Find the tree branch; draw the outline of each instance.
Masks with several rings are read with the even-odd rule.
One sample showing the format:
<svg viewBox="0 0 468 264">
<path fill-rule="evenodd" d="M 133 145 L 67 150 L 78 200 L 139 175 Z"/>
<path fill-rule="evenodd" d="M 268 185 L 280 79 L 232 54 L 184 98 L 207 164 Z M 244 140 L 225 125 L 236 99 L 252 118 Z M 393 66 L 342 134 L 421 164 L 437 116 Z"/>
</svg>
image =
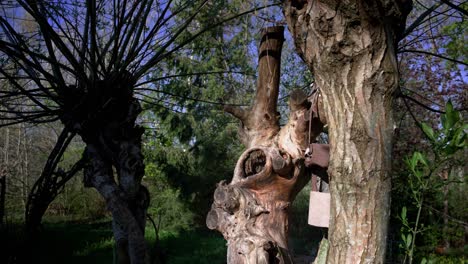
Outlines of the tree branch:
<svg viewBox="0 0 468 264">
<path fill-rule="evenodd" d="M 240 107 L 236 106 L 226 105 L 224 107 L 224 111 L 231 114 L 242 122 L 245 123 L 243 122 L 247 119 L 248 113 L 249 112 L 245 110 Z"/>
<path fill-rule="evenodd" d="M 403 34 L 400 39 L 402 39 L 409 35 L 414 29 L 421 25 L 424 19 L 431 14 L 434 10 L 438 8 L 441 4 L 435 4 L 429 8 L 418 17 L 411 25 L 406 28 L 404 33 Z"/>
<path fill-rule="evenodd" d="M 414 98 L 411 97 L 407 95 L 401 94 L 400 97 L 406 98 L 418 105 L 430 111 L 443 114 L 446 112 L 439 110 L 430 107 L 420 102 Z"/>
<path fill-rule="evenodd" d="M 399 50 L 398 53 L 418 53 L 432 56 L 447 60 L 452 62 L 468 66 L 468 64 L 462 61 L 461 61 L 451 58 L 438 54 L 425 51 L 408 49 L 402 49 L 404 50 Z"/>
<path fill-rule="evenodd" d="M 448 0 L 441 0 L 441 2 L 460 12 L 465 16 L 468 16 L 468 11 L 462 8 L 461 5 L 463 4 L 458 5 L 458 6 L 452 3 Z"/>
<path fill-rule="evenodd" d="M 29 194 L 26 206 L 26 221 L 30 226 L 27 227 L 33 229 L 37 227 L 32 225 L 36 225 L 34 217 L 40 216 L 40 218 L 47 208 L 48 204 L 54 199 L 58 192 L 57 185 L 57 178 L 54 178 L 54 172 L 65 151 L 76 134 L 72 132 L 70 133 L 69 129 L 65 127 L 62 131 L 53 149 L 50 154 L 39 179 L 34 184 Z M 36 230 L 28 230 L 32 232 Z"/>
<path fill-rule="evenodd" d="M 263 9 L 270 7 L 279 5 L 279 3 L 272 4 L 254 8 L 250 10 L 234 15 L 219 22 L 202 29 L 200 31 L 181 43 L 173 49 L 165 53 L 160 52 L 149 59 L 147 63 L 146 63 L 136 70 L 135 75 L 137 77 L 141 76 L 157 63 L 163 59 L 169 56 L 197 38 L 206 32 L 226 23 L 250 13 L 256 12 Z"/>
</svg>

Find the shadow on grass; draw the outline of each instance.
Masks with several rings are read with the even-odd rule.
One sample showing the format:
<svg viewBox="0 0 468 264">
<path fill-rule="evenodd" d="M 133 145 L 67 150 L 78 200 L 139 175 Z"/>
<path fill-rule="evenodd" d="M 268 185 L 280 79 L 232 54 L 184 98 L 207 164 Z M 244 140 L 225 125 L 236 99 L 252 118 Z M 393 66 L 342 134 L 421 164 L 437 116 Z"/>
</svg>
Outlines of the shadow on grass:
<svg viewBox="0 0 468 264">
<path fill-rule="evenodd" d="M 175 233 L 169 233 L 163 232 L 160 234 L 161 238 L 160 244 L 166 255 L 168 264 L 177 264 L 190 263 L 203 264 L 226 263 L 226 243 L 221 235 L 221 234 L 206 230 L 194 230 L 190 231 L 183 231 Z"/>
<path fill-rule="evenodd" d="M 97 263 L 113 263 L 113 239 L 110 221 L 104 221 L 88 223 L 84 222 L 66 222 L 45 223 L 44 228 L 37 242 L 32 245 L 26 245 L 24 234 L 21 230 L 21 225 L 12 225 L 5 229 L 0 231 L 0 263 L 10 264 L 29 263 L 67 264 L 82 263 L 92 264 Z M 168 232 L 162 231 L 160 235 L 160 246 L 165 254 L 168 264 L 197 263 L 201 264 L 208 263 L 226 263 L 226 249 L 225 242 L 220 234 L 206 230 L 192 230 L 190 231 Z M 154 231 L 147 227 L 147 239 L 149 243 L 149 248 L 153 248 L 155 237 Z"/>
<path fill-rule="evenodd" d="M 52 264 L 75 263 L 83 263 L 83 261 L 91 263 L 112 263 L 112 238 L 111 225 L 109 221 L 103 221 L 99 222 L 88 223 L 78 222 L 66 222 L 44 223 L 43 229 L 35 243 L 27 243 L 25 235 L 21 224 L 11 225 L 1 231 L 0 240 L 1 247 L 0 254 L 0 263 L 14 264 L 19 263 L 48 263 Z"/>
</svg>

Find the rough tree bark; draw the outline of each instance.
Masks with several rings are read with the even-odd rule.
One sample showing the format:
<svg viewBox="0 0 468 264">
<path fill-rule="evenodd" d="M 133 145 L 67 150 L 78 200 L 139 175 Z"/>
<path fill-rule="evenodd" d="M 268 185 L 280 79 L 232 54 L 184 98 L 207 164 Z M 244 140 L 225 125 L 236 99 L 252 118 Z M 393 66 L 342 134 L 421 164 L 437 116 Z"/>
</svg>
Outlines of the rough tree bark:
<svg viewBox="0 0 468 264">
<path fill-rule="evenodd" d="M 2 227 L 4 223 L 5 211 L 5 205 L 6 187 L 6 170 L 3 169 L 5 168 L 0 168 L 0 227 Z"/>
<path fill-rule="evenodd" d="M 403 31 L 406 17 L 411 8 L 411 0 L 349 1 L 321 1 L 293 0 L 284 2 L 284 11 L 289 29 L 293 36 L 297 50 L 312 71 L 317 84 L 323 95 L 324 114 L 328 123 L 331 158 L 329 167 L 331 202 L 331 216 L 329 234 L 330 244 L 327 263 L 384 263 L 390 202 L 390 177 L 393 128 L 392 109 L 392 94 L 397 86 L 399 79 L 395 49 L 399 35 Z"/>
<path fill-rule="evenodd" d="M 144 235 L 145 227 L 146 211 L 149 204 L 149 194 L 146 188 L 141 185 L 144 169 L 141 141 L 143 129 L 135 124 L 138 115 L 141 111 L 140 103 L 133 97 L 133 88 L 136 81 L 129 72 L 122 72 L 108 79 L 97 81 L 89 88 L 97 93 L 92 92 L 83 96 L 80 104 L 70 111 L 71 115 L 63 120 L 66 125 L 73 121 L 73 126 L 86 144 L 85 157 L 88 162 L 84 174 L 84 185 L 90 187 L 94 187 L 104 198 L 113 217 L 113 230 L 117 252 L 117 259 L 119 264 L 132 263 L 132 264 L 147 263 L 148 257 Z M 114 168 L 117 174 L 114 178 Z M 79 119 L 83 122 L 75 122 Z"/>
<path fill-rule="evenodd" d="M 206 220 L 208 228 L 219 230 L 228 242 L 227 262 L 231 264 L 244 263 L 292 263 L 287 241 L 289 208 L 297 193 L 302 189 L 309 179 L 304 172 L 304 151 L 307 146 L 307 137 L 310 102 L 304 92 L 297 90 L 292 93 L 290 99 L 290 114 L 289 121 L 284 127 L 280 128 L 278 120 L 277 104 L 280 74 L 280 64 L 281 50 L 284 39 L 283 34 L 283 27 L 271 27 L 263 30 L 259 53 L 259 73 L 256 96 L 253 105 L 248 109 L 226 106 L 225 110 L 241 120 L 241 126 L 239 132 L 241 141 L 247 149 L 238 160 L 232 181 L 228 184 L 224 182 L 219 183 L 214 195 L 214 202 Z M 319 131 L 314 131 L 314 138 L 318 135 Z"/>
<path fill-rule="evenodd" d="M 90 84 L 85 83 L 88 93 L 83 93 L 84 89 L 70 88 L 68 93 L 61 94 L 67 108 L 61 119 L 65 127 L 59 138 L 58 142 L 51 154 L 40 178 L 35 184 L 28 200 L 26 219 L 27 226 L 30 234 L 34 235 L 49 204 L 56 196 L 61 187 L 79 170 L 84 167 L 84 186 L 89 187 L 94 187 L 106 201 L 108 209 L 113 215 L 113 230 L 116 246 L 117 264 L 131 264 L 147 263 L 149 259 L 144 236 L 146 215 L 146 211 L 149 204 L 149 194 L 146 188 L 140 184 L 144 173 L 144 167 L 141 142 L 143 128 L 136 125 L 136 120 L 141 110 L 140 104 L 133 96 L 135 79 L 130 73 L 123 71 L 103 80 L 97 80 Z M 57 159 L 61 159 L 64 151 L 73 138 L 74 134 L 80 135 L 86 145 L 82 159 L 74 165 L 70 171 L 57 176 Z"/>
</svg>

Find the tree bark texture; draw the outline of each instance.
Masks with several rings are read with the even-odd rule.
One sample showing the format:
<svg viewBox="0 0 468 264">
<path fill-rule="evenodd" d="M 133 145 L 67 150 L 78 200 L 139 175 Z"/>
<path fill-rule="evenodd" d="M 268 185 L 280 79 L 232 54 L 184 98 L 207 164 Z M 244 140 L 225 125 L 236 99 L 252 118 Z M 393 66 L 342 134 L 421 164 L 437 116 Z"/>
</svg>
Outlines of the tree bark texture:
<svg viewBox="0 0 468 264">
<path fill-rule="evenodd" d="M 237 163 L 232 180 L 228 185 L 224 182 L 219 183 L 214 195 L 214 202 L 206 220 L 207 226 L 211 229 L 216 229 L 220 231 L 228 242 L 227 262 L 231 264 L 250 263 L 292 263 L 292 257 L 289 252 L 287 239 L 289 211 L 291 205 L 297 193 L 302 189 L 309 179 L 305 173 L 304 158 L 304 151 L 308 144 L 307 137 L 309 114 L 311 104 L 307 99 L 307 95 L 300 90 L 294 91 L 290 97 L 290 117 L 288 123 L 280 129 L 279 122 L 279 115 L 276 109 L 279 85 L 281 48 L 284 40 L 283 33 L 283 27 L 271 27 L 263 30 L 259 52 L 259 73 L 256 96 L 252 107 L 245 109 L 234 107 L 226 107 L 225 110 L 241 120 L 240 137 L 247 150 L 242 154 Z M 313 138 L 320 132 L 314 133 Z"/>
<path fill-rule="evenodd" d="M 324 114 L 329 128 L 330 150 L 330 163 L 328 171 L 330 179 L 331 207 L 331 216 L 329 232 L 330 244 L 327 263 L 384 263 L 390 204 L 390 180 L 393 127 L 392 110 L 392 94 L 397 86 L 399 79 L 396 56 L 396 45 L 398 37 L 404 29 L 405 19 L 411 8 L 411 1 L 395 0 L 365 1 L 361 0 L 345 1 L 317 1 L 297 0 L 284 2 L 284 12 L 289 29 L 293 36 L 298 53 L 308 65 L 323 96 Z"/>
<path fill-rule="evenodd" d="M 89 87 L 90 92 L 82 97 L 80 104 L 74 109 L 70 111 L 70 115 L 63 118 L 62 122 L 74 128 L 86 144 L 85 158 L 88 162 L 84 172 L 84 185 L 90 187 L 94 187 L 104 198 L 113 217 L 113 231 L 116 244 L 117 263 L 122 264 L 130 263 L 134 264 L 147 263 L 148 255 L 144 236 L 145 230 L 146 211 L 149 204 L 149 194 L 146 188 L 141 185 L 144 169 L 141 141 L 143 129 L 135 124 L 138 115 L 141 111 L 140 103 L 133 97 L 134 77 L 125 71 L 110 78 L 103 80 L 99 80 Z"/>
<path fill-rule="evenodd" d="M 3 174 L 4 173 L 6 174 L 6 172 L 0 171 L 0 227 L 3 226 L 4 222 L 5 214 L 5 206 L 6 188 L 6 175 Z"/>
</svg>

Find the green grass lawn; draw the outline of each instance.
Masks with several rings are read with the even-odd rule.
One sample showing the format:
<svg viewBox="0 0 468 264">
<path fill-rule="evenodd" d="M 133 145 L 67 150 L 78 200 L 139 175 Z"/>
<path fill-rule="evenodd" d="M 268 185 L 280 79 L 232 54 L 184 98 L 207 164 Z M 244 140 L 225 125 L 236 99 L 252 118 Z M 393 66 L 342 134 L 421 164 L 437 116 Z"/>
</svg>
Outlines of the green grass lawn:
<svg viewBox="0 0 468 264">
<path fill-rule="evenodd" d="M 22 262 L 18 260 L 25 254 L 31 255 L 31 263 L 65 264 L 84 263 L 90 264 L 95 263 L 113 263 L 113 241 L 110 221 L 90 222 L 46 222 L 38 243 L 29 247 L 30 250 L 28 254 L 22 244 L 22 233 L 13 227 L 7 232 L 1 235 L 0 240 L 2 247 L 0 251 L 0 263 L 10 264 Z M 225 241 L 220 234 L 206 230 L 195 230 L 191 231 L 169 232 L 160 231 L 160 245 L 166 256 L 168 264 L 197 263 L 225 263 L 226 255 Z M 148 225 L 147 230 L 147 238 L 150 248 L 154 246 L 155 235 L 154 230 Z M 4 256 L 10 256 L 7 260 Z"/>
<path fill-rule="evenodd" d="M 0 230 L 0 264 L 40 263 L 55 264 L 74 264 L 83 263 L 90 264 L 97 263 L 102 264 L 113 263 L 113 240 L 110 220 L 95 221 L 91 222 L 47 219 L 38 242 L 28 247 L 24 246 L 24 235 L 18 225 L 11 225 L 5 230 Z M 187 263 L 202 264 L 221 264 L 226 263 L 226 243 L 220 234 L 206 229 L 175 232 L 161 231 L 159 244 L 166 257 L 167 264 L 183 264 Z M 291 243 L 297 254 L 304 255 L 309 255 L 314 244 L 303 236 L 291 238 Z M 437 256 L 433 254 L 425 257 L 434 259 L 434 263 L 449 264 L 467 263 L 465 259 L 466 254 L 450 256 Z M 150 249 L 154 247 L 155 234 L 153 228 L 148 224 L 146 231 L 147 240 Z M 21 258 L 29 257 L 28 261 L 21 261 Z"/>
</svg>

